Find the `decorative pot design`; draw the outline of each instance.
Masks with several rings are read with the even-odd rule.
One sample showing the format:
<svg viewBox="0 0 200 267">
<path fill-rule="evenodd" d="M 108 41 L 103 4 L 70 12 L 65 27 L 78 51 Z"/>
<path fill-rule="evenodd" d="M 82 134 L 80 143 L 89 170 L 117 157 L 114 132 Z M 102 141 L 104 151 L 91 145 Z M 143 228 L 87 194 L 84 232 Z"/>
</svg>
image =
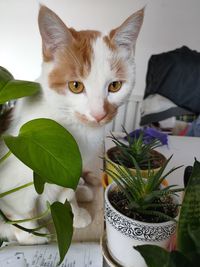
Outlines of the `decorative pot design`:
<svg viewBox="0 0 200 267">
<path fill-rule="evenodd" d="M 106 224 L 107 244 L 109 252 L 115 261 L 121 265 L 127 267 L 146 267 L 146 264 L 140 253 L 133 248 L 134 246 L 148 244 L 157 245 L 164 248 L 168 247 L 171 236 L 175 233 L 176 227 L 176 223 L 172 221 L 165 222 L 161 223 L 149 223 L 137 221 L 126 216 L 117 211 L 111 204 L 108 198 L 108 194 L 115 185 L 114 183 L 107 187 L 105 194 L 105 216 Z"/>
</svg>

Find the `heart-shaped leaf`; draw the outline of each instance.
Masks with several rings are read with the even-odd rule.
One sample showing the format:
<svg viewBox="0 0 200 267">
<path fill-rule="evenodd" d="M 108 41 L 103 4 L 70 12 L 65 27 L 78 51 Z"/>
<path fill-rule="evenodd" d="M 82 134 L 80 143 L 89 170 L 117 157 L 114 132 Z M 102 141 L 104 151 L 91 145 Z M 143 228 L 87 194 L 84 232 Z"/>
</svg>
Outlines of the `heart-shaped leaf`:
<svg viewBox="0 0 200 267">
<path fill-rule="evenodd" d="M 40 85 L 39 83 L 26 81 L 15 80 L 10 72 L 5 69 L 6 68 L 0 67 L 0 104 L 2 104 L 10 100 L 19 98 L 32 95 L 36 93 L 40 90 Z"/>
<path fill-rule="evenodd" d="M 0 92 L 3 88 L 9 81 L 14 79 L 11 73 L 4 68 L 0 66 Z"/>
<path fill-rule="evenodd" d="M 63 204 L 59 202 L 54 202 L 51 206 L 51 213 L 54 225 L 56 232 L 58 245 L 60 257 L 60 261 L 59 264 L 62 262 L 70 246 L 72 240 L 73 230 L 73 215 L 72 213 L 70 204 L 67 202 Z"/>
<path fill-rule="evenodd" d="M 82 170 L 82 162 L 80 152 L 77 143 L 73 137 L 66 129 L 56 122 L 50 119 L 46 119 L 36 119 L 28 122 L 21 127 L 18 137 L 10 136 L 5 136 L 4 141 L 12 153 L 41 177 L 47 182 L 70 188 L 76 189 Z"/>
<path fill-rule="evenodd" d="M 154 245 L 143 245 L 134 247 L 143 257 L 148 267 L 168 267 L 169 257 L 169 252 L 168 252 L 162 248 Z"/>
<path fill-rule="evenodd" d="M 4 86 L 0 88 L 0 104 L 2 104 L 10 100 L 32 95 L 37 93 L 40 89 L 40 84 L 35 82 L 24 81 L 18 80 L 10 80 L 12 81 L 8 81 Z"/>
</svg>

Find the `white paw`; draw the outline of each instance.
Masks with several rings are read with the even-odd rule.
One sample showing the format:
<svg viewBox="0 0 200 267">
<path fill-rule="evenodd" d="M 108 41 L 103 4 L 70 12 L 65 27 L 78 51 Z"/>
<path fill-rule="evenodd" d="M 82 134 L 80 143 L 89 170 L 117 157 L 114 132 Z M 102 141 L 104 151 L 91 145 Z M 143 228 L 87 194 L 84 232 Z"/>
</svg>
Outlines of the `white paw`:
<svg viewBox="0 0 200 267">
<path fill-rule="evenodd" d="M 95 176 L 92 172 L 87 172 L 87 171 L 83 173 L 83 178 L 85 181 L 87 183 L 94 186 L 98 186 L 101 185 L 101 181 L 99 177 Z"/>
<path fill-rule="evenodd" d="M 27 232 L 25 232 L 21 230 L 17 229 L 17 231 L 15 231 L 15 235 L 17 240 L 19 243 L 20 244 L 24 245 L 28 245 L 45 244 L 47 243 L 51 240 L 47 237 L 44 237 L 36 236 Z M 42 233 L 48 233 L 48 230 L 45 228 L 40 231 Z"/>
<path fill-rule="evenodd" d="M 94 195 L 92 189 L 85 185 L 79 185 L 76 190 L 76 198 L 78 202 L 90 202 L 94 199 Z"/>
<path fill-rule="evenodd" d="M 92 221 L 92 219 L 89 213 L 86 209 L 80 208 L 75 212 L 77 213 L 74 213 L 74 219 L 73 224 L 75 228 L 84 228 L 89 225 Z"/>
</svg>

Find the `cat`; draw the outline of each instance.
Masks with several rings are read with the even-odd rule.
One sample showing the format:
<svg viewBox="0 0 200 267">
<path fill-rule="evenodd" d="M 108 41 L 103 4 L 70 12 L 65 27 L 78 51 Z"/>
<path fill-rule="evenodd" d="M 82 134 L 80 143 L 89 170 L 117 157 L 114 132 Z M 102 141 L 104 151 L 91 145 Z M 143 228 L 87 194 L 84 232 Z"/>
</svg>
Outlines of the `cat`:
<svg viewBox="0 0 200 267">
<path fill-rule="evenodd" d="M 134 58 L 136 41 L 143 21 L 144 11 L 143 9 L 136 12 L 117 28 L 112 30 L 107 34 L 92 30 L 78 31 L 67 27 L 55 13 L 45 6 L 40 6 L 38 20 L 42 43 L 43 58 L 42 71 L 38 81 L 43 89 L 40 94 L 22 99 L 17 101 L 11 125 L 7 133 L 16 135 L 23 124 L 32 119 L 44 117 L 54 119 L 72 133 L 78 144 L 82 155 L 85 179 L 91 180 L 90 165 L 98 155 L 104 135 L 104 126 L 114 118 L 117 113 L 118 107 L 126 101 L 134 88 L 135 78 L 135 63 Z M 64 189 L 55 185 L 47 184 L 43 195 L 39 197 L 32 186 L 0 199 L 0 209 L 11 219 L 19 219 L 28 218 L 36 215 L 36 202 L 39 202 L 42 210 L 46 200 L 52 202 L 56 200 L 64 202 L 66 198 L 70 201 L 74 215 L 74 227 L 86 227 L 91 221 L 91 215 L 84 209 L 78 207 L 74 190 Z M 11 155 L 0 167 L 0 193 L 31 181 L 32 171 Z M 0 222 L 0 237 L 6 237 L 10 240 L 15 240 L 22 244 L 29 244 L 46 243 L 47 239 L 31 235 L 12 226 Z M 34 228 L 38 226 L 36 221 L 22 224 L 28 228 Z M 85 189 L 87 194 L 87 188 L 81 185 Z"/>
</svg>

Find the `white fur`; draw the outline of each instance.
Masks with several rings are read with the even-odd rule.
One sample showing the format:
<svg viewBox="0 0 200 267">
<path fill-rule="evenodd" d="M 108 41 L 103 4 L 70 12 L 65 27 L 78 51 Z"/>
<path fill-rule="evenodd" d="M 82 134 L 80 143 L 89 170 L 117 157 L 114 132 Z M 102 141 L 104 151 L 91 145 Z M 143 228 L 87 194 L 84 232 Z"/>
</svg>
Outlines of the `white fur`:
<svg viewBox="0 0 200 267">
<path fill-rule="evenodd" d="M 48 75 L 57 63 L 56 60 L 49 63 L 43 63 L 41 75 L 38 80 L 42 86 L 42 91 L 40 95 L 25 98 L 18 101 L 15 110 L 13 121 L 8 133 L 16 135 L 23 124 L 32 119 L 45 117 L 53 119 L 62 125 L 71 132 L 79 145 L 83 160 L 84 169 L 88 170 L 99 155 L 99 150 L 102 143 L 104 131 L 104 127 L 99 124 L 95 128 L 81 122 L 75 113 L 83 114 L 90 122 L 96 122 L 95 115 L 104 112 L 104 101 L 107 100 L 111 103 L 117 106 L 121 105 L 129 96 L 134 86 L 135 78 L 134 54 L 120 46 L 117 52 L 111 51 L 103 40 L 103 35 L 93 43 L 93 56 L 91 64 L 91 70 L 87 78 L 82 80 L 85 86 L 85 92 L 80 94 L 74 94 L 66 87 L 65 94 L 59 94 L 54 90 L 50 89 L 48 83 Z M 0 199 L 0 209 L 12 219 L 22 219 L 33 216 L 35 212 L 44 210 L 44 204 L 47 200 L 51 202 L 58 200 L 64 202 L 66 198 L 70 201 L 74 215 L 74 227 L 84 227 L 91 222 L 91 217 L 87 211 L 78 207 L 74 191 L 70 189 L 64 189 L 58 186 L 46 184 L 44 193 L 39 197 L 32 186 L 26 188 Z M 0 167 L 1 178 L 0 181 L 0 193 L 28 182 L 32 181 L 32 171 L 12 155 Z M 108 85 L 112 82 L 118 80 L 110 65 L 110 59 L 114 57 L 119 58 L 126 63 L 127 80 L 123 84 L 121 89 L 115 93 L 108 93 Z M 18 230 L 12 226 L 0 223 L 0 236 L 8 237 L 9 239 L 13 239 L 25 244 L 46 242 L 47 240 L 36 237 Z M 91 192 L 82 184 L 79 190 L 88 194 L 88 201 L 92 198 Z M 53 15 L 47 22 L 43 20 L 43 24 L 52 23 L 58 18 Z M 37 222 L 26 223 L 26 227 L 31 228 L 37 227 Z M 60 21 L 54 26 L 49 27 L 53 31 L 58 27 L 64 27 Z M 130 31 L 131 21 L 128 25 Z M 47 15 L 52 16 L 52 12 Z M 61 29 L 59 33 L 65 31 Z M 119 39 L 120 33 L 117 34 Z M 122 35 L 124 30 L 122 27 Z"/>
</svg>

